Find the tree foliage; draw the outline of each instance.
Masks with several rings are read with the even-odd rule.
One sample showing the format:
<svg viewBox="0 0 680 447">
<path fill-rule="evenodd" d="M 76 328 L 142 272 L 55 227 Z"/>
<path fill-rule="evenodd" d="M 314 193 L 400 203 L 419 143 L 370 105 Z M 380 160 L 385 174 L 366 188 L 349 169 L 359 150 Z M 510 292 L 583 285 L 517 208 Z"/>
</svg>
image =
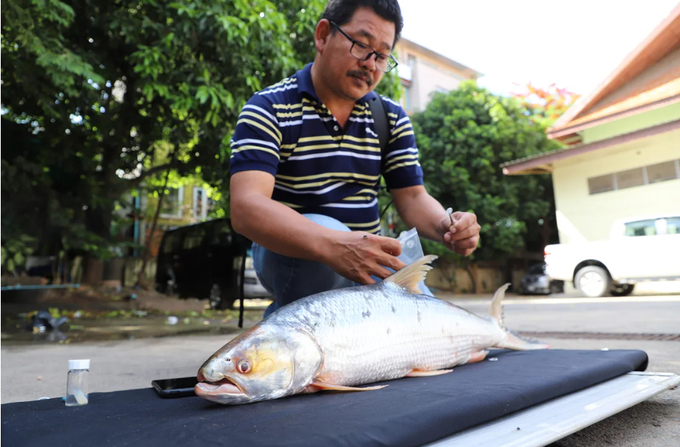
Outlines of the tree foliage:
<svg viewBox="0 0 680 447">
<path fill-rule="evenodd" d="M 299 1 L 293 0 L 195 0 L 184 2 L 160 2 L 153 0 L 74 1 L 46 0 L 19 0 L 2 3 L 3 211 L 3 235 L 20 235 L 24 229 L 40 239 L 56 230 L 71 246 L 103 257 L 110 242 L 113 211 L 125 193 L 145 183 L 151 185 L 168 169 L 174 170 L 173 178 L 196 174 L 227 198 L 229 143 L 240 109 L 254 92 L 292 74 L 314 58 L 313 34 L 326 2 L 322 0 Z M 382 84 L 382 91 L 396 97 L 400 89 L 396 75 L 390 75 Z M 14 209 L 6 220 L 5 197 Z M 35 213 L 17 217 L 19 209 Z M 16 183 L 5 182 L 9 177 L 19 179 Z"/>
<path fill-rule="evenodd" d="M 412 119 L 428 191 L 445 206 L 450 206 L 457 210 L 475 212 L 482 228 L 480 245 L 475 253 L 461 262 L 499 260 L 509 257 L 523 246 L 528 223 L 547 217 L 550 210 L 550 196 L 539 176 L 504 176 L 499 164 L 554 149 L 555 143 L 547 139 L 544 128 L 533 119 L 531 113 L 515 99 L 497 96 L 469 81 L 464 83 L 455 91 L 435 94 L 425 111 L 414 115 Z M 428 249 L 451 258 L 455 256 L 428 243 Z"/>
<path fill-rule="evenodd" d="M 531 114 L 533 120 L 546 129 L 550 127 L 577 99 L 581 96 L 564 88 L 560 88 L 555 84 L 551 84 L 546 88 L 535 86 L 530 82 L 512 94 Z"/>
</svg>

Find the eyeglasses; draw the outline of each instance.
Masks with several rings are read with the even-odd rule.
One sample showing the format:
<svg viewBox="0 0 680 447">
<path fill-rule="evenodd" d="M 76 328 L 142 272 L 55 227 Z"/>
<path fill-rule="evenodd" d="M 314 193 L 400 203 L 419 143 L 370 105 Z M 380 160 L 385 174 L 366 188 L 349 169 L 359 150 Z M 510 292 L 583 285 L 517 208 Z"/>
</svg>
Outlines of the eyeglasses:
<svg viewBox="0 0 680 447">
<path fill-rule="evenodd" d="M 375 60 L 376 68 L 381 71 L 387 73 L 394 69 L 398 64 L 397 60 L 391 55 L 387 55 L 374 50 L 371 46 L 362 43 L 355 40 L 342 30 L 337 24 L 332 21 L 329 22 L 352 43 L 350 50 L 350 54 L 355 58 L 361 61 L 367 61 L 374 55 L 376 56 Z"/>
</svg>

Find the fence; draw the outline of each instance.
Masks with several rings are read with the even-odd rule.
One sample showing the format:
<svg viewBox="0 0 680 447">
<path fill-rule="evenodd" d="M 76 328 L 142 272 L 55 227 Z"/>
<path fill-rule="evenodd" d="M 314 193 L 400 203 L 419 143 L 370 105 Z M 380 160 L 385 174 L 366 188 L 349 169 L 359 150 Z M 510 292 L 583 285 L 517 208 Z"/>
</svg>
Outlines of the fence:
<svg viewBox="0 0 680 447">
<path fill-rule="evenodd" d="M 126 258 L 124 266 L 123 281 L 122 285 L 128 287 L 134 286 L 136 284 L 143 262 L 142 258 Z M 147 283 L 152 284 L 154 283 L 155 279 L 157 265 L 156 258 L 150 258 L 147 262 L 143 278 Z"/>
<path fill-rule="evenodd" d="M 428 273 L 426 280 L 428 287 L 444 290 L 459 294 L 474 293 L 475 289 L 468 273 L 465 269 L 451 265 L 444 264 L 436 267 Z M 477 293 L 492 293 L 499 287 L 507 282 L 507 275 L 502 268 L 496 267 L 486 267 L 472 264 L 471 269 L 477 285 Z M 510 273 L 512 285 L 515 291 L 519 286 L 521 278 L 525 271 L 522 269 L 512 269 Z"/>
</svg>

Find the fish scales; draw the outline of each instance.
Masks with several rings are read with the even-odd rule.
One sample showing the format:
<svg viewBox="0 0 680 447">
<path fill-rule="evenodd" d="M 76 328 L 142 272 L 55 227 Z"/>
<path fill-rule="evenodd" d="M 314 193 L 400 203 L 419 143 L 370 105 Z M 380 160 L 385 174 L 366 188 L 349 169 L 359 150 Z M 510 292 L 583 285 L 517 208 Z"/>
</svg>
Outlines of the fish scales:
<svg viewBox="0 0 680 447">
<path fill-rule="evenodd" d="M 358 388 L 359 385 L 399 378 L 409 375 L 433 375 L 447 373 L 452 366 L 483 360 L 489 347 L 516 349 L 542 349 L 548 346 L 524 340 L 501 327 L 501 301 L 509 283 L 498 289 L 492 303 L 489 318 L 482 318 L 462 308 L 436 298 L 421 295 L 416 286 L 423 279 L 434 256 L 426 256 L 391 276 L 379 284 L 328 291 L 298 300 L 281 308 L 222 347 L 201 366 L 197 375 L 196 395 L 221 404 L 243 404 L 321 390 L 352 391 L 378 390 L 383 386 Z"/>
<path fill-rule="evenodd" d="M 324 355 L 323 370 L 319 373 L 327 382 L 353 385 L 403 377 L 412 370 L 437 370 L 468 361 L 473 351 L 492 345 L 495 340 L 500 340 L 503 332 L 490 322 L 450 303 L 431 297 L 409 293 L 400 286 L 390 282 L 383 282 L 378 284 L 359 288 L 350 288 L 339 291 L 322 293 L 293 303 L 271 318 L 267 324 L 301 327 L 310 333 L 318 343 Z"/>
</svg>

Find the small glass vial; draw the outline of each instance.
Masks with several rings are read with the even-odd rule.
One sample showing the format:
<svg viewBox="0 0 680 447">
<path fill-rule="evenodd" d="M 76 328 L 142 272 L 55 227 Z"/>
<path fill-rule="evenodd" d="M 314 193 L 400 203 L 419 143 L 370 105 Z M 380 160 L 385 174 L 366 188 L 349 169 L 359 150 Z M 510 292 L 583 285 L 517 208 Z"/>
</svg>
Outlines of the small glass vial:
<svg viewBox="0 0 680 447">
<path fill-rule="evenodd" d="M 88 402 L 88 380 L 90 364 L 90 359 L 82 359 L 80 360 L 69 360 L 69 370 L 67 376 L 67 386 L 65 402 L 65 406 L 77 406 L 86 405 Z"/>
</svg>

